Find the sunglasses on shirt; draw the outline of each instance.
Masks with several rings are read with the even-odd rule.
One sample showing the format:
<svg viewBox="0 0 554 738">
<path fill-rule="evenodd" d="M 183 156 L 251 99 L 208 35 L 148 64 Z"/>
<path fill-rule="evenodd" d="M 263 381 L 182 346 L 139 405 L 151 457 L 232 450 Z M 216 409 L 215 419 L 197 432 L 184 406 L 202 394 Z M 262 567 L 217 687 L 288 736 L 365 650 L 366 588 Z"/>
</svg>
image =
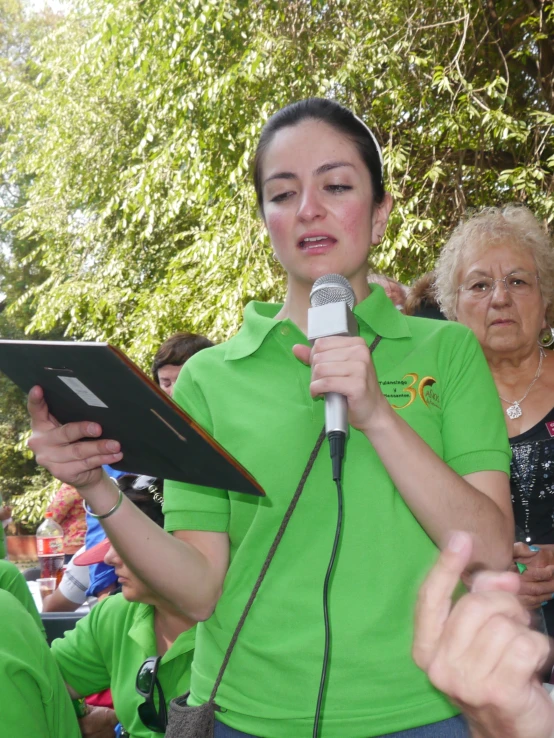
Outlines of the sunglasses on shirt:
<svg viewBox="0 0 554 738">
<path fill-rule="evenodd" d="M 138 713 L 141 720 L 148 729 L 154 732 L 165 733 L 167 728 L 167 711 L 165 699 L 162 688 L 157 677 L 158 669 L 161 660 L 161 656 L 156 656 L 146 659 L 139 669 L 136 678 L 136 690 L 139 695 L 144 698 L 145 702 L 138 707 Z M 157 708 L 154 699 L 154 689 L 157 688 L 158 706 Z"/>
</svg>

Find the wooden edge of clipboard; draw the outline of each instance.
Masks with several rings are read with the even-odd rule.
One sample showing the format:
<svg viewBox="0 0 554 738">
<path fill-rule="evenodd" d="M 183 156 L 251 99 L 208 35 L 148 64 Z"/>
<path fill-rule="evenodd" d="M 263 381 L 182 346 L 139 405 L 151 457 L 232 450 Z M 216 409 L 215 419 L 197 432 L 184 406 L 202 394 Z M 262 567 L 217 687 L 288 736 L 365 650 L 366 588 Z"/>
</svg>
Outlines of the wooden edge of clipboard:
<svg viewBox="0 0 554 738">
<path fill-rule="evenodd" d="M 186 422 L 197 433 L 215 450 L 222 456 L 244 477 L 258 490 L 260 496 L 266 497 L 266 493 L 252 475 L 211 436 L 187 413 L 165 393 L 160 388 L 155 382 L 130 359 L 126 355 L 122 350 L 108 343 L 104 343 L 107 348 L 118 356 L 119 359 L 148 385 L 166 405 L 179 414 Z"/>
</svg>

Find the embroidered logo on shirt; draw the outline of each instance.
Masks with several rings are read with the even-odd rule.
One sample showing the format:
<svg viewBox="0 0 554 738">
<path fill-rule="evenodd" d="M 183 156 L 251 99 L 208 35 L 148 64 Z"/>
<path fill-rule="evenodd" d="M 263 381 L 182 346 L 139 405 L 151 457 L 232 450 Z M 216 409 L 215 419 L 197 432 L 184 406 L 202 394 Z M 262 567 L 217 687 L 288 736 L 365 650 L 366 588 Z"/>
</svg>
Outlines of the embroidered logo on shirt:
<svg viewBox="0 0 554 738">
<path fill-rule="evenodd" d="M 391 406 L 395 409 L 404 409 L 410 406 L 416 399 L 419 396 L 423 403 L 428 407 L 432 406 L 440 409 L 440 398 L 434 387 L 437 380 L 431 376 L 425 376 L 420 380 L 418 373 L 408 373 L 400 380 L 385 380 L 381 382 L 383 393 L 391 402 Z"/>
<path fill-rule="evenodd" d="M 440 399 L 438 394 L 433 388 L 437 381 L 436 379 L 430 376 L 426 376 L 420 381 L 419 388 L 419 394 L 424 403 L 428 406 L 432 406 L 440 408 Z"/>
<path fill-rule="evenodd" d="M 550 421 L 545 423 L 547 431 L 551 437 L 554 437 L 554 422 L 552 421 Z"/>
</svg>

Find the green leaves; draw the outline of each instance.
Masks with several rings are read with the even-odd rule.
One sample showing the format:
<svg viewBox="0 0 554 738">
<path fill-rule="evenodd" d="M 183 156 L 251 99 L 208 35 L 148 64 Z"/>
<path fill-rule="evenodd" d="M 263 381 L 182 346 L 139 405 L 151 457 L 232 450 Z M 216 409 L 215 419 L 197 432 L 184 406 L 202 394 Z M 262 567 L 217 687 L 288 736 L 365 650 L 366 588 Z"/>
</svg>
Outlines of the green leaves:
<svg viewBox="0 0 554 738">
<path fill-rule="evenodd" d="M 43 274 L 10 309 L 31 311 L 27 330 L 46 331 L 62 326 L 67 336 L 116 342 L 146 366 L 158 342 L 178 328 L 198 329 L 221 341 L 239 327 L 244 304 L 251 299 L 281 299 L 285 276 L 270 258 L 270 248 L 257 215 L 248 170 L 262 125 L 277 108 L 300 97 L 328 94 L 351 106 L 375 131 L 384 148 L 386 181 L 396 203 L 386 237 L 373 256 L 376 265 L 408 281 L 431 266 L 439 246 L 465 209 L 512 199 L 522 199 L 547 220 L 552 219 L 553 102 L 545 84 L 553 37 L 552 3 L 533 10 L 522 0 L 484 4 L 452 0 L 442 3 L 379 0 L 370 7 L 360 0 L 329 3 L 295 1 L 287 3 L 196 0 L 185 3 L 90 0 L 36 42 L 27 66 L 7 73 L 0 89 L 3 137 L 0 147 L 0 170 L 11 183 L 25 182 L 25 198 L 4 216 L 4 231 L 37 243 L 29 262 Z"/>
<path fill-rule="evenodd" d="M 25 493 L 17 497 L 12 498 L 10 502 L 12 506 L 12 517 L 25 529 L 34 531 L 36 527 L 42 520 L 47 506 L 60 485 L 58 481 L 51 478 L 48 480 L 43 476 L 37 476 L 32 481 L 32 485 L 28 487 Z"/>
<path fill-rule="evenodd" d="M 272 259 L 270 245 L 257 212 L 249 171 L 261 127 L 274 111 L 293 100 L 314 95 L 334 97 L 352 108 L 375 132 L 383 147 L 386 183 L 396 202 L 385 238 L 372 256 L 375 266 L 408 282 L 432 266 L 437 250 L 466 209 L 515 200 L 525 202 L 549 225 L 554 218 L 553 174 L 554 168 L 554 2 L 530 3 L 523 0 L 412 2 L 405 0 L 342 0 L 335 2 L 239 0 L 117 0 L 76 0 L 68 18 L 47 14 L 26 17 L 17 0 L 0 0 L 0 296 L 8 305 L 0 315 L 1 336 L 52 336 L 112 341 L 147 368 L 158 343 L 177 330 L 190 329 L 222 341 L 239 329 L 244 305 L 251 299 L 278 300 L 285 294 L 285 274 Z M 41 515 L 49 480 L 17 445 L 28 426 L 23 397 L 0 377 L 0 486 L 16 495 L 28 490 L 16 512 L 31 522 Z"/>
</svg>

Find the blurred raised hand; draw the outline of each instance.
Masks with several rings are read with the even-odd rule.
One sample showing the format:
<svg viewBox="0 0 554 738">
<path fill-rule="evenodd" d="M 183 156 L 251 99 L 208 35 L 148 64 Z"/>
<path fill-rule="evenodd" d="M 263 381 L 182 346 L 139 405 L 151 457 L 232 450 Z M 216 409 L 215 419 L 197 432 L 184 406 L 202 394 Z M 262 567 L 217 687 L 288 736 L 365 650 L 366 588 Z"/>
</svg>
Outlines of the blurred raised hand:
<svg viewBox="0 0 554 738">
<path fill-rule="evenodd" d="M 427 673 L 432 683 L 458 704 L 471 725 L 474 738 L 551 738 L 554 734 L 554 705 L 537 675 L 550 658 L 550 646 L 548 638 L 529 629 L 530 614 L 517 598 L 520 584 L 519 576 L 511 572 L 481 572 L 474 578 L 470 592 L 453 604 L 452 596 L 471 556 L 472 540 L 468 534 L 458 532 L 453 535 L 421 588 L 417 605 L 413 655 L 417 665 Z"/>
</svg>

